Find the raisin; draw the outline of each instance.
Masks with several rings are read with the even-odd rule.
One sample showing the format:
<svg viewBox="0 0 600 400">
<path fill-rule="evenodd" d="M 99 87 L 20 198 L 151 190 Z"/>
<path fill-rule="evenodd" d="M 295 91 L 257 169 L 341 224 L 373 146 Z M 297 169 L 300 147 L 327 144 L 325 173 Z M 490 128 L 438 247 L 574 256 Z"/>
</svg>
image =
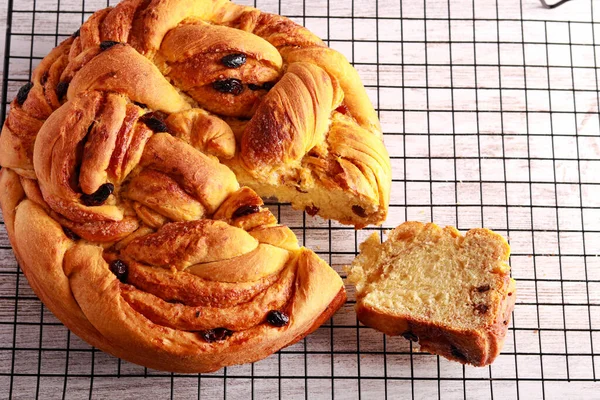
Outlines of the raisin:
<svg viewBox="0 0 600 400">
<path fill-rule="evenodd" d="M 268 91 L 274 87 L 276 83 L 277 82 L 265 82 L 263 85 L 263 89 L 267 90 Z"/>
<path fill-rule="evenodd" d="M 69 85 L 69 83 L 64 81 L 60 81 L 57 85 L 55 90 L 58 100 L 61 101 L 67 93 Z"/>
<path fill-rule="evenodd" d="M 113 261 L 112 261 L 109 266 L 110 267 L 110 271 L 116 276 L 118 280 L 124 283 L 127 281 L 128 273 L 128 266 L 122 261 L 118 259 Z"/>
<path fill-rule="evenodd" d="M 402 337 L 403 337 L 408 340 L 414 342 L 418 342 L 419 340 L 418 336 L 411 332 L 412 331 L 407 331 L 403 333 L 402 332 Z"/>
<path fill-rule="evenodd" d="M 244 89 L 244 87 L 241 81 L 237 79 L 232 78 L 230 79 L 220 80 L 212 83 L 212 87 L 216 90 L 222 93 L 229 93 L 234 95 L 238 95 L 242 93 Z"/>
<path fill-rule="evenodd" d="M 263 88 L 262 86 L 250 83 L 250 84 L 247 85 L 250 90 L 254 91 L 261 90 Z"/>
<path fill-rule="evenodd" d="M 17 101 L 18 104 L 21 105 L 25 102 L 31 89 L 34 85 L 32 82 L 28 82 L 28 83 L 22 86 L 19 90 L 16 97 Z"/>
<path fill-rule="evenodd" d="M 103 204 L 114 191 L 114 185 L 111 183 L 105 183 L 99 187 L 97 191 L 91 194 L 83 194 L 80 198 L 84 205 L 89 206 L 98 206 Z"/>
<path fill-rule="evenodd" d="M 347 115 L 349 112 L 349 108 L 344 104 L 343 104 L 336 108 L 336 111 L 342 114 Z"/>
<path fill-rule="evenodd" d="M 200 335 L 206 342 L 211 343 L 217 341 L 222 341 L 226 339 L 231 336 L 233 332 L 225 328 L 216 328 L 200 332 Z"/>
<path fill-rule="evenodd" d="M 66 236 L 70 239 L 73 240 L 78 240 L 80 237 L 74 232 L 70 229 L 66 227 L 63 227 L 63 231 Z"/>
<path fill-rule="evenodd" d="M 80 29 L 77 29 L 71 36 L 74 38 L 76 38 L 80 36 Z"/>
<path fill-rule="evenodd" d="M 256 213 L 260 211 L 260 207 L 256 205 L 246 205 L 238 208 L 232 215 L 232 219 L 235 219 L 244 216 Z"/>
<path fill-rule="evenodd" d="M 200 311 L 196 311 L 195 313 L 195 317 L 198 318 L 200 317 L 201 313 Z"/>
<path fill-rule="evenodd" d="M 120 42 L 114 41 L 104 41 L 100 43 L 100 49 L 103 51 L 108 49 L 118 44 L 120 44 Z"/>
<path fill-rule="evenodd" d="M 229 68 L 238 68 L 245 64 L 247 59 L 246 55 L 241 53 L 237 53 L 235 54 L 231 54 L 224 56 L 221 60 L 222 64 Z"/>
<path fill-rule="evenodd" d="M 169 132 L 169 130 L 163 119 L 161 113 L 154 112 L 150 112 L 140 117 L 139 121 L 143 123 L 150 129 L 155 133 L 162 132 Z"/>
<path fill-rule="evenodd" d="M 451 354 L 456 358 L 462 361 L 466 361 L 467 359 L 465 355 L 456 347 L 453 344 L 451 347 Z"/>
<path fill-rule="evenodd" d="M 305 210 L 308 215 L 313 216 L 317 215 L 319 211 L 319 208 L 314 206 L 308 206 L 310 207 L 306 207 Z"/>
<path fill-rule="evenodd" d="M 508 296 L 512 296 L 512 294 L 514 293 L 510 292 L 509 291 Z"/>
<path fill-rule="evenodd" d="M 481 293 L 489 291 L 491 287 L 489 286 L 491 285 L 483 285 L 479 287 L 477 287 L 477 291 Z"/>
<path fill-rule="evenodd" d="M 504 325 L 508 325 L 508 320 L 504 320 L 503 323 Z"/>
<path fill-rule="evenodd" d="M 489 310 L 489 306 L 484 304 L 476 304 L 474 307 L 476 311 L 477 311 L 481 314 L 485 314 Z"/>
<path fill-rule="evenodd" d="M 365 210 L 365 209 L 360 206 L 356 205 L 353 205 L 352 208 L 353 213 L 362 218 L 366 218 L 368 215 Z"/>
<path fill-rule="evenodd" d="M 271 325 L 277 327 L 282 327 L 288 325 L 289 321 L 289 316 L 286 314 L 280 311 L 276 310 L 272 310 L 267 314 L 266 321 Z"/>
</svg>

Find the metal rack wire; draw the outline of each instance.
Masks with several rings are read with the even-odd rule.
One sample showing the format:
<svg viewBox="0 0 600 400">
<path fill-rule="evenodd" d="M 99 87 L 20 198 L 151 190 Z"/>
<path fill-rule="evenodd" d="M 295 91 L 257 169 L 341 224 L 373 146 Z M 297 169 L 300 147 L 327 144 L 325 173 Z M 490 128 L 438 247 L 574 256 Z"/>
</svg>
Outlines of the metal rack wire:
<svg viewBox="0 0 600 400">
<path fill-rule="evenodd" d="M 260 0 L 241 2 L 290 17 L 314 31 L 347 56 L 356 66 L 380 115 L 393 165 L 393 181 L 390 215 L 383 227 L 358 231 L 292 210 L 288 204 L 270 203 L 280 220 L 293 228 L 303 242 L 339 270 L 355 256 L 359 243 L 375 230 L 381 233 L 405 220 L 434 221 L 464 229 L 483 225 L 508 236 L 512 245 L 512 274 L 518 281 L 518 299 L 504 351 L 492 366 L 485 368 L 464 367 L 438 357 L 414 351 L 411 344 L 400 338 L 389 338 L 357 323 L 353 308 L 353 296 L 336 316 L 308 338 L 256 364 L 227 368 L 210 375 L 180 375 L 153 371 L 118 360 L 92 348 L 71 333 L 37 300 L 15 262 L 4 228 L 0 234 L 0 398 L 103 398 L 117 395 L 121 398 L 404 398 L 600 398 L 600 132 L 598 79 L 600 6 L 589 0 L 572 1 L 553 11 L 543 9 L 539 2 L 518 0 L 424 0 L 352 0 L 326 1 Z M 77 28 L 94 11 L 107 5 L 106 0 L 8 0 L 8 26 L 2 83 L 2 119 L 18 88 L 29 79 L 29 73 L 48 51 Z"/>
</svg>

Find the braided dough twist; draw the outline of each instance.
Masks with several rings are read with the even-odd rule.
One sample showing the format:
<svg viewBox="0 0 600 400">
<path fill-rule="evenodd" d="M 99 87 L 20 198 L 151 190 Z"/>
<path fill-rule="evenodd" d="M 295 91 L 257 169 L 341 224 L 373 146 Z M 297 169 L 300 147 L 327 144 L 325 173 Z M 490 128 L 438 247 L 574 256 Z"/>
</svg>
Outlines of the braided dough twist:
<svg viewBox="0 0 600 400">
<path fill-rule="evenodd" d="M 232 364 L 256 361 L 305 336 L 331 316 L 346 301 L 341 277 L 310 250 L 299 247 L 293 231 L 279 224 L 257 194 L 291 202 L 294 207 L 358 227 L 385 220 L 392 174 L 377 118 L 354 68 L 338 53 L 326 47 L 320 39 L 288 19 L 222 0 L 124 0 L 115 7 L 98 11 L 73 35 L 44 58 L 12 104 L 0 138 L 0 201 L 8 234 L 17 258 L 36 294 L 72 331 L 100 349 L 144 366 L 180 372 L 207 372 Z"/>
</svg>

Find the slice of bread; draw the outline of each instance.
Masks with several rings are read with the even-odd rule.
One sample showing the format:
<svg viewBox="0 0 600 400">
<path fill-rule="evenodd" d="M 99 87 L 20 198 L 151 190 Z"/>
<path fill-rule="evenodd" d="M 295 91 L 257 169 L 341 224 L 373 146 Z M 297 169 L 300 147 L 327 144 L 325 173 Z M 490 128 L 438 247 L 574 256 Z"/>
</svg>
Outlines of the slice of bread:
<svg viewBox="0 0 600 400">
<path fill-rule="evenodd" d="M 509 277 L 510 268 L 507 263 L 510 251 L 509 245 L 503 237 L 487 229 L 472 229 L 463 236 L 453 227 L 441 228 L 433 223 L 405 222 L 392 231 L 385 243 L 380 243 L 378 234 L 374 234 L 360 246 L 361 253 L 353 262 L 349 270 L 348 281 L 356 286 L 356 309 L 360 322 L 390 335 L 400 335 L 419 344 L 421 349 L 459 362 L 482 366 L 492 363 L 501 350 L 515 302 L 515 281 Z"/>
</svg>

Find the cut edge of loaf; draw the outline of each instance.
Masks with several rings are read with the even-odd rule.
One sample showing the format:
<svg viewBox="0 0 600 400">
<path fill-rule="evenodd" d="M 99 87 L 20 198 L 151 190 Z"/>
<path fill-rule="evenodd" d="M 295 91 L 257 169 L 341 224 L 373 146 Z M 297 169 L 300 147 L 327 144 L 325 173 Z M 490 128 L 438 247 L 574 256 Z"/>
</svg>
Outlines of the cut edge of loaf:
<svg viewBox="0 0 600 400">
<path fill-rule="evenodd" d="M 401 335 L 405 338 L 418 343 L 420 349 L 465 364 L 484 366 L 492 363 L 501 351 L 507 331 L 516 298 L 516 283 L 510 276 L 510 270 L 507 263 L 510 252 L 508 244 L 503 237 L 487 229 L 472 229 L 463 236 L 453 227 L 441 228 L 434 224 L 425 224 L 418 222 L 405 222 L 392 231 L 387 241 L 381 244 L 377 232 L 360 245 L 360 254 L 348 269 L 348 283 L 356 285 L 356 310 L 359 321 L 388 335 Z M 489 260 L 494 266 L 498 278 L 488 290 L 493 299 L 493 303 L 489 305 L 489 312 L 476 324 L 464 324 L 454 319 L 444 321 L 428 318 L 424 315 L 375 303 L 367 296 L 378 282 L 385 281 L 389 268 L 386 257 L 395 243 L 403 242 L 415 246 L 408 251 L 420 251 L 418 246 L 437 245 L 419 242 L 428 231 L 456 240 L 458 248 L 466 238 L 476 237 L 493 247 L 495 260 Z M 481 268 L 481 266 L 471 266 L 468 268 Z M 450 252 L 449 257 L 456 256 Z M 394 254 L 397 258 L 402 255 Z"/>
<path fill-rule="evenodd" d="M 252 188 L 263 198 L 276 198 L 281 202 L 290 202 L 295 209 L 306 211 L 309 216 L 319 215 L 321 218 L 335 220 L 344 225 L 352 225 L 357 229 L 361 229 L 369 225 L 381 225 L 387 216 L 388 206 L 388 199 L 382 194 L 379 204 L 375 204 L 371 199 L 337 188 L 314 185 L 308 193 L 300 192 L 291 186 L 281 185 L 272 185 L 258 182 L 254 182 L 244 175 L 243 171 L 235 170 L 240 183 Z"/>
</svg>

